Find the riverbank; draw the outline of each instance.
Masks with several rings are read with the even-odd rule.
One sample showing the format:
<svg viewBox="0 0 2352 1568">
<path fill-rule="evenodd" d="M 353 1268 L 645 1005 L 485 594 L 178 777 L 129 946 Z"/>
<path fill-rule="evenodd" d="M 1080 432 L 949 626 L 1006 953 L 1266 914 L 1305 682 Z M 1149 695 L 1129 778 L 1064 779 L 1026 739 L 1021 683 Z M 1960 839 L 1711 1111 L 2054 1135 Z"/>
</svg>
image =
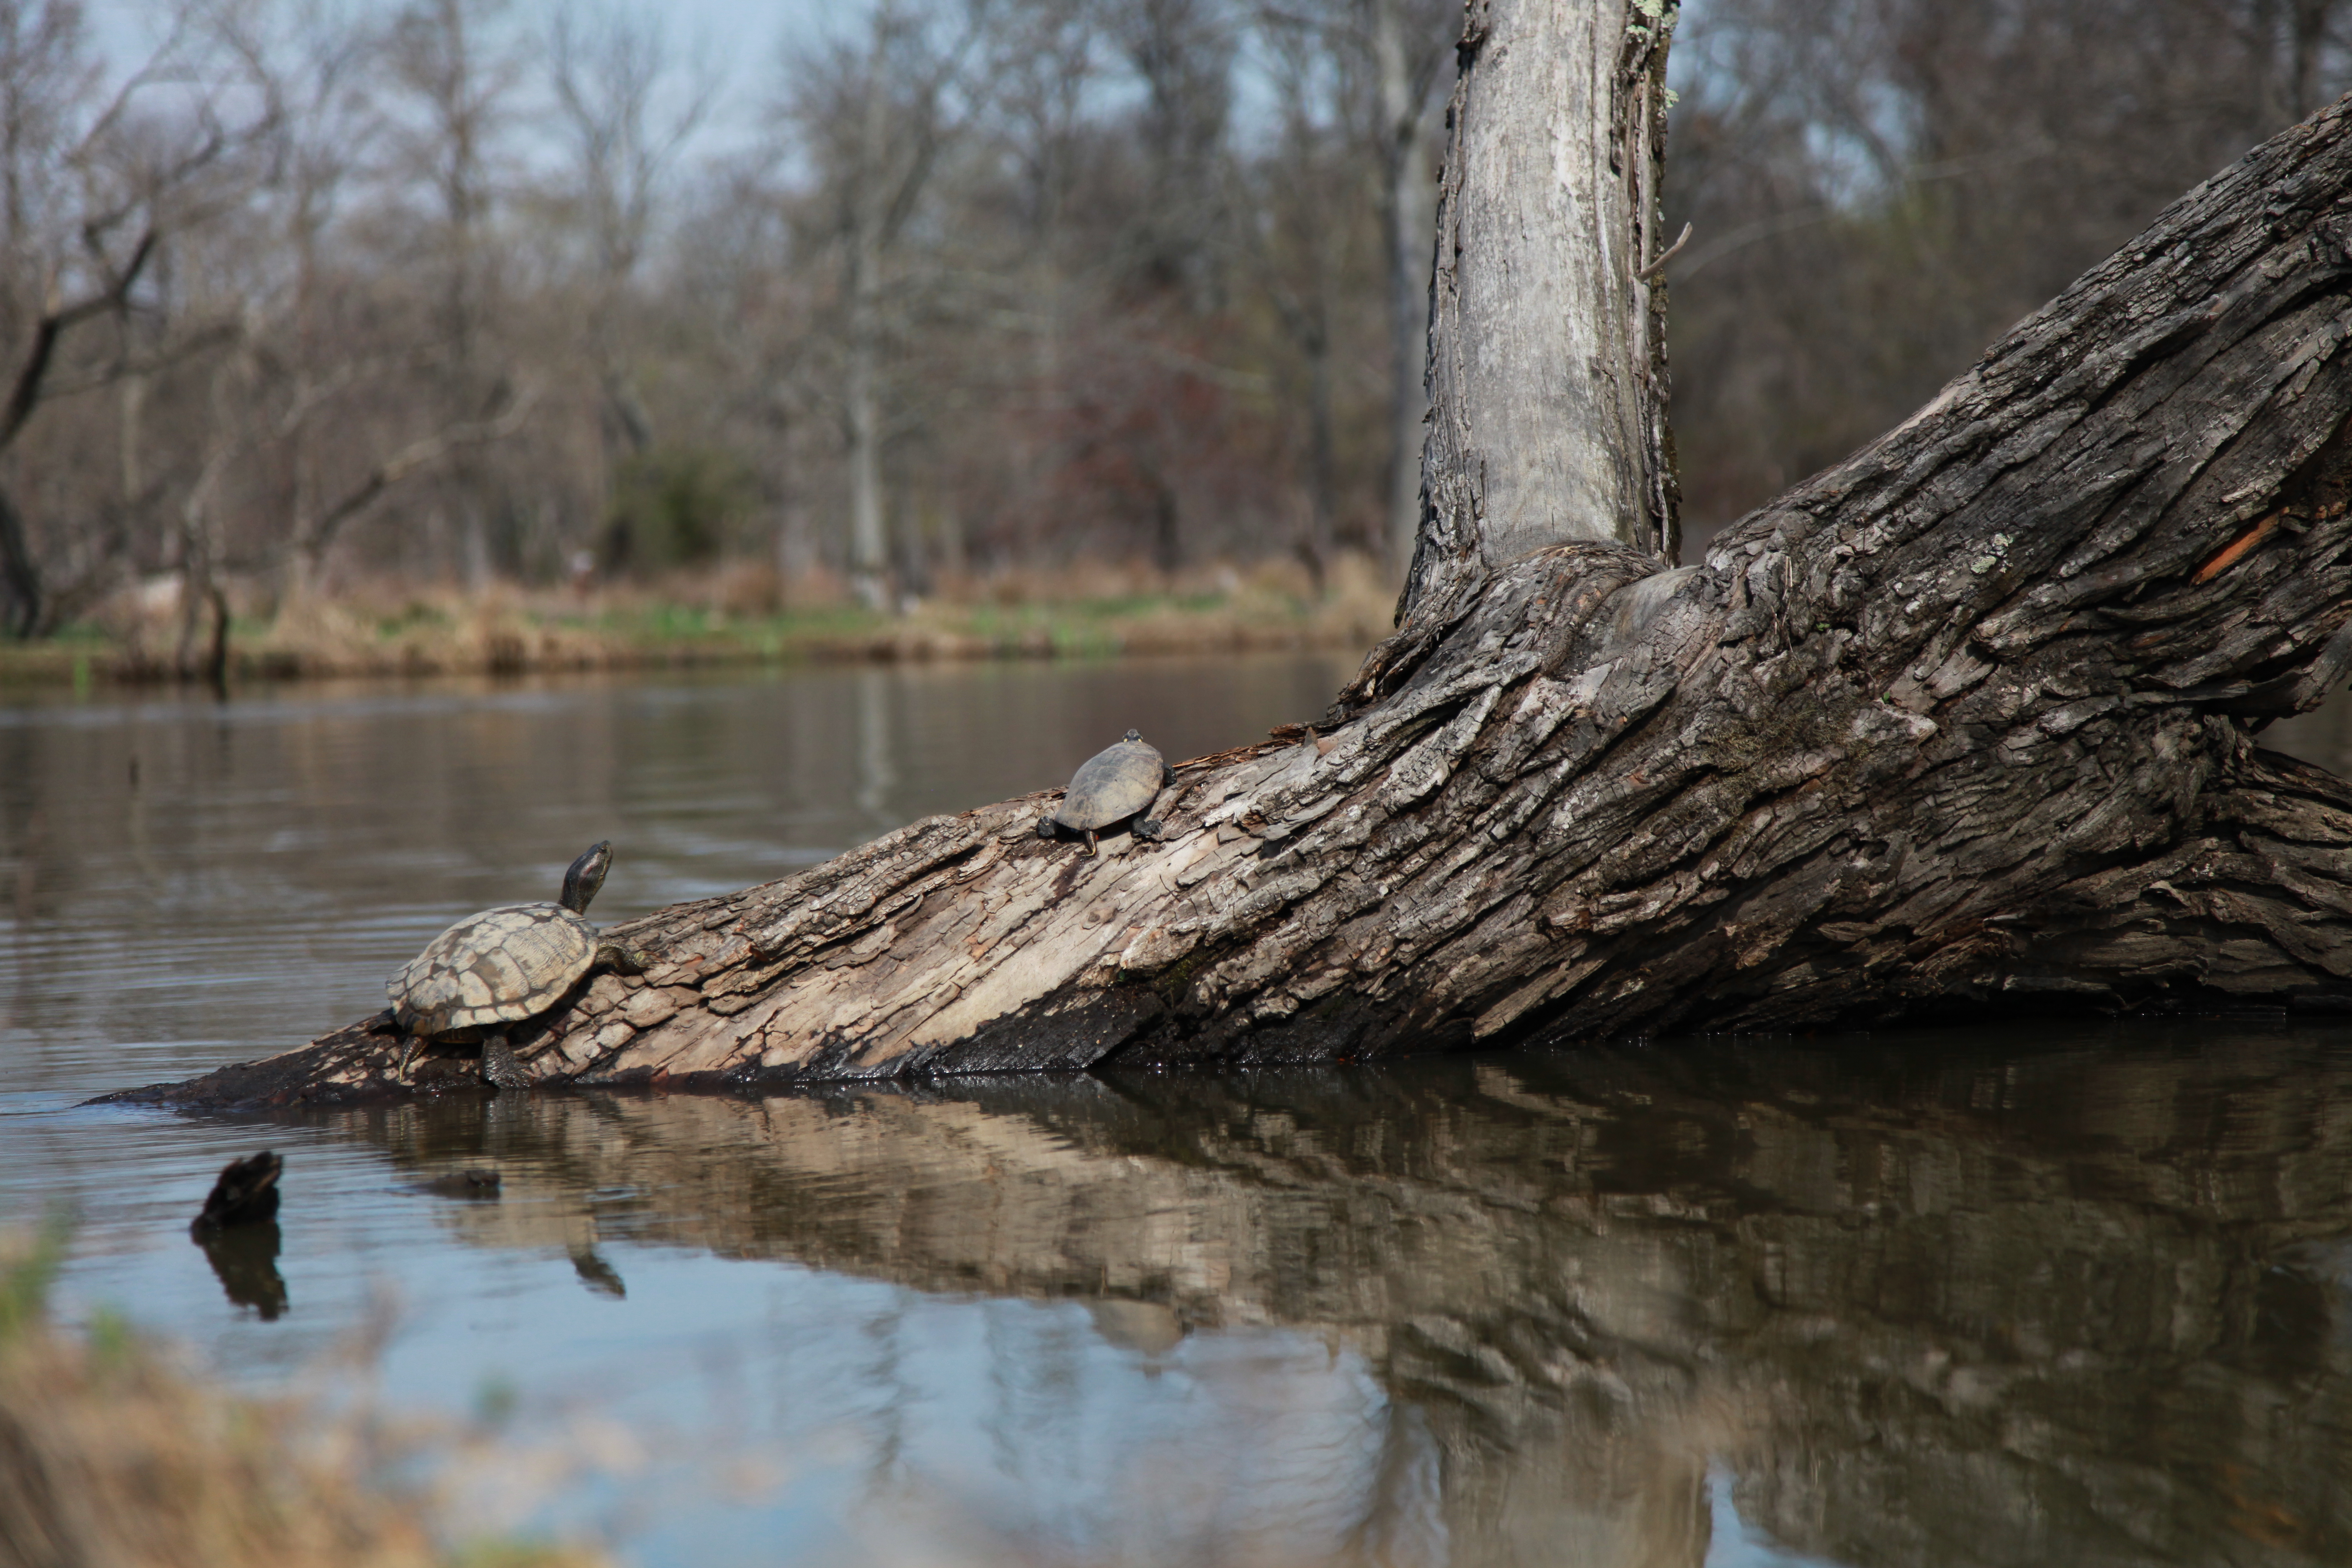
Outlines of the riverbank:
<svg viewBox="0 0 2352 1568">
<path fill-rule="evenodd" d="M 785 586 L 766 572 L 740 569 L 651 584 L 530 589 L 499 586 L 480 594 L 380 583 L 282 608 L 252 595 L 232 596 L 224 672 L 230 680 L 369 676 L 502 675 L 808 661 L 937 660 L 1368 648 L 1389 630 L 1394 591 L 1370 562 L 1351 556 L 1338 563 L 1319 597 L 1297 566 L 1280 562 L 1244 572 L 1215 567 L 1171 578 L 1145 568 L 1076 568 L 1056 574 L 963 584 L 892 614 L 862 609 L 829 583 Z M 175 585 L 168 583 L 122 596 L 55 637 L 0 646 L 0 684 L 37 685 L 168 681 L 205 674 L 208 626 L 184 659 Z"/>
</svg>

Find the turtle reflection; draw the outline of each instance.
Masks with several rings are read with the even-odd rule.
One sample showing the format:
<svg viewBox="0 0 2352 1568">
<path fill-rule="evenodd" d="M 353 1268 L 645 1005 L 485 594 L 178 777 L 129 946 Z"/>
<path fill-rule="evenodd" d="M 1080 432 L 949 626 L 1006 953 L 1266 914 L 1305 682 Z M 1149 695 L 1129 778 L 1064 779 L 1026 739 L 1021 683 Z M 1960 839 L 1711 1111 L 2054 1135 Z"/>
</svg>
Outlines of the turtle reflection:
<svg viewBox="0 0 2352 1568">
<path fill-rule="evenodd" d="M 191 1235 L 204 1253 L 229 1301 L 236 1307 L 253 1309 L 265 1322 L 277 1320 L 289 1310 L 289 1291 L 277 1266 L 281 1246 L 280 1230 L 275 1218 L 223 1229 L 197 1228 Z"/>
<path fill-rule="evenodd" d="M 626 1284 L 616 1269 L 592 1247 L 576 1247 L 570 1250 L 570 1260 L 581 1282 L 595 1294 L 618 1300 L 626 1298 Z"/>
<path fill-rule="evenodd" d="M 281 1238 L 276 1217 L 282 1199 L 278 1184 L 284 1160 L 271 1150 L 225 1164 L 188 1231 L 201 1247 L 233 1306 L 254 1309 L 264 1321 L 274 1321 L 288 1310 L 288 1292 L 276 1266 Z"/>
</svg>

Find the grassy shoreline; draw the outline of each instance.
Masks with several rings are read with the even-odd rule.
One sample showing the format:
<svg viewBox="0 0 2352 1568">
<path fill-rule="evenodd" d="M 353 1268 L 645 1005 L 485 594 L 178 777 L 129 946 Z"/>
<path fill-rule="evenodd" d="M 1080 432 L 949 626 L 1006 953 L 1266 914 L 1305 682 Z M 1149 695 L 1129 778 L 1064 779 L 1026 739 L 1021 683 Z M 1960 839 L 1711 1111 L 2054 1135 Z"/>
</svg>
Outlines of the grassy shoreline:
<svg viewBox="0 0 2352 1568">
<path fill-rule="evenodd" d="M 1345 563 L 1319 599 L 1289 573 L 1263 571 L 1245 581 L 1230 573 L 1193 584 L 1081 580 L 1024 585 L 1022 592 L 929 600 L 894 616 L 832 599 L 797 605 L 731 594 L 729 582 L 707 580 L 632 591 L 372 591 L 275 612 L 238 614 L 230 621 L 226 674 L 230 680 L 527 674 L 826 661 L 910 661 L 1368 648 L 1390 630 L 1391 592 L 1367 563 Z M 117 608 L 58 636 L 26 643 L 0 643 L 0 685 L 47 686 L 176 681 L 202 672 L 181 668 L 176 616 Z"/>
</svg>

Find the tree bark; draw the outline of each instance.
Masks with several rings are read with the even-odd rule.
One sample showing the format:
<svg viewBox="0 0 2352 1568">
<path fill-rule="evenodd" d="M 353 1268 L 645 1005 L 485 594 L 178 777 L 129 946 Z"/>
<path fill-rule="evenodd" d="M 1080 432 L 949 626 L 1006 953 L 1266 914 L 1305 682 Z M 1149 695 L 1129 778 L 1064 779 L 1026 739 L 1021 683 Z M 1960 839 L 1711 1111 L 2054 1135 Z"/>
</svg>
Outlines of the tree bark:
<svg viewBox="0 0 2352 1568">
<path fill-rule="evenodd" d="M 1428 176 L 1424 114 L 1430 82 L 1407 38 L 1406 0 L 1367 0 L 1369 44 L 1377 83 L 1383 225 L 1391 361 L 1390 414 L 1391 448 L 1383 545 L 1400 574 L 1410 568 L 1418 538 L 1421 503 L 1420 462 L 1427 404 L 1425 381 L 1434 197 Z"/>
<path fill-rule="evenodd" d="M 859 113 L 854 186 L 845 195 L 848 311 L 845 410 L 851 485 L 849 557 L 851 586 L 867 610 L 882 610 L 890 601 L 881 471 L 883 432 L 878 381 L 881 353 L 881 275 L 886 227 L 894 199 L 883 186 L 888 166 L 891 138 L 887 44 L 895 17 L 876 18 Z"/>
<path fill-rule="evenodd" d="M 1565 5 L 1473 0 L 1460 47 L 1463 65 L 1448 113 L 1451 141 L 1440 191 L 1429 331 L 1430 428 L 1423 453 L 1422 521 L 1403 601 L 1450 619 L 1462 596 L 1498 567 L 1544 546 L 1572 540 L 1612 541 L 1675 559 L 1677 494 L 1667 436 L 1663 289 L 1647 268 L 1664 247 L 1654 238 L 1664 142 L 1664 77 L 1671 9 L 1655 16 L 1637 0 Z"/>
<path fill-rule="evenodd" d="M 2262 722 L 2314 706 L 2352 667 L 2352 100 L 2274 139 L 2171 207 L 2148 232 L 2020 326 L 1901 427 L 1736 525 L 1689 569 L 1620 542 L 1571 539 L 1502 562 L 1498 540 L 1528 536 L 1485 460 L 1496 398 L 1441 378 L 1433 447 L 1464 463 L 1432 512 L 1407 615 L 1314 731 L 1182 764 L 1156 808 L 1165 842 L 1113 837 L 1097 860 L 1033 836 L 1046 794 L 915 824 L 794 879 L 657 912 L 616 931 L 658 961 L 644 976 L 598 975 L 515 1043 L 541 1081 L 712 1084 L 1192 1060 L 1322 1059 L 1482 1044 L 1889 1019 L 1983 1007 L 2352 1007 L 2352 786 L 2252 744 Z M 185 1099 L 299 1098 L 396 1090 L 401 1043 L 352 1026 L 291 1055 L 177 1087 Z M 1469 182 L 1449 173 L 1450 235 L 1467 234 Z M 433 1057 L 425 1081 L 473 1068 Z M 1560 507 L 1548 527 L 1598 515 Z"/>
<path fill-rule="evenodd" d="M 47 601 L 43 582 L 20 511 L 5 490 L 0 490 L 0 634 L 21 639 L 31 637 L 42 625 Z"/>
</svg>

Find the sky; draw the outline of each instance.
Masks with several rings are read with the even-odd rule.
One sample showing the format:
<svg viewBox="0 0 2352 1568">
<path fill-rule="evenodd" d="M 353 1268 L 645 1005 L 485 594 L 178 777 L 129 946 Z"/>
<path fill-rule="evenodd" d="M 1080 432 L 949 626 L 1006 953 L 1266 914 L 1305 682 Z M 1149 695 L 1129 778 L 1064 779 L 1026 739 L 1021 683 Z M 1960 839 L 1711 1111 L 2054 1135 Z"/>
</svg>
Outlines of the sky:
<svg viewBox="0 0 2352 1568">
<path fill-rule="evenodd" d="M 660 14 L 671 49 L 681 60 L 703 53 L 716 65 L 723 85 L 719 102 L 696 141 L 697 153 L 720 153 L 749 142 L 758 132 L 761 100 L 787 40 L 837 31 L 865 16 L 870 6 L 856 0 L 827 5 L 819 0 L 569 0 L 584 9 Z M 113 74 L 125 74 L 153 49 L 166 0 L 89 0 L 86 8 L 93 43 Z M 508 25 L 525 34 L 542 32 L 566 0 L 505 0 Z M 394 14 L 401 0 L 340 0 L 341 6 L 353 16 Z"/>
</svg>

